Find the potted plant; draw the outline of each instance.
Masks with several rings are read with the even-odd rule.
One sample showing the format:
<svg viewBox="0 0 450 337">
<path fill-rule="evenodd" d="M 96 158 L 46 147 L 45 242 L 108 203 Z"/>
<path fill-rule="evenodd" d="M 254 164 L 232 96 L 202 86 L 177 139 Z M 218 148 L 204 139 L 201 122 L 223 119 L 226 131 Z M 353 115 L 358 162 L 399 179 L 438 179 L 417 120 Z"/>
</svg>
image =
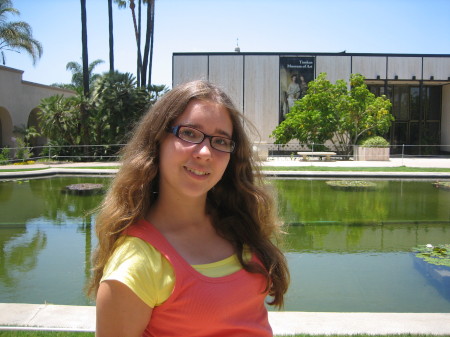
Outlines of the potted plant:
<svg viewBox="0 0 450 337">
<path fill-rule="evenodd" d="M 389 142 L 381 136 L 375 136 L 364 139 L 359 146 L 355 146 L 354 151 L 354 160 L 359 161 L 388 161 L 390 156 L 390 151 Z"/>
</svg>

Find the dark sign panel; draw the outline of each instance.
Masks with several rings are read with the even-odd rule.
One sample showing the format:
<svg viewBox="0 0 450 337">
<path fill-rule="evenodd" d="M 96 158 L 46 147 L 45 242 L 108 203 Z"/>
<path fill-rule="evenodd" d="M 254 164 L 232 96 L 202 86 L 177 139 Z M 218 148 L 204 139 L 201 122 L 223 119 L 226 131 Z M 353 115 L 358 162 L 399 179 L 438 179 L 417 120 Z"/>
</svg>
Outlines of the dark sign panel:
<svg viewBox="0 0 450 337">
<path fill-rule="evenodd" d="M 306 94 L 308 82 L 314 79 L 314 75 L 315 57 L 280 57 L 280 112 L 279 114 L 281 122 L 292 107 L 295 101 L 301 98 Z"/>
</svg>

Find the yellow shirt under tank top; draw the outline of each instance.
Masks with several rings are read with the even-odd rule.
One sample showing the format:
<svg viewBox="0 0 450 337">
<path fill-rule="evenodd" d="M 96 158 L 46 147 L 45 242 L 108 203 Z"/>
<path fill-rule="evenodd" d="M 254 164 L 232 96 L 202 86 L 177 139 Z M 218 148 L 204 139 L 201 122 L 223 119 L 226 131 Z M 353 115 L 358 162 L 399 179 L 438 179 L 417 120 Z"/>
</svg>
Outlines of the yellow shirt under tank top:
<svg viewBox="0 0 450 337">
<path fill-rule="evenodd" d="M 148 243 L 136 237 L 125 236 L 119 239 L 116 245 L 117 247 L 105 267 L 101 281 L 110 280 L 119 281 L 127 286 L 145 303 L 152 308 L 161 304 L 168 299 L 174 287 L 175 279 L 173 269 L 170 263 L 161 253 Z M 220 277 L 229 275 L 241 269 L 242 267 L 236 255 L 232 255 L 226 259 L 212 263 L 199 265 L 192 265 L 193 268 L 203 275 L 210 277 Z M 245 250 L 244 255 L 247 262 L 251 257 L 250 250 Z"/>
</svg>

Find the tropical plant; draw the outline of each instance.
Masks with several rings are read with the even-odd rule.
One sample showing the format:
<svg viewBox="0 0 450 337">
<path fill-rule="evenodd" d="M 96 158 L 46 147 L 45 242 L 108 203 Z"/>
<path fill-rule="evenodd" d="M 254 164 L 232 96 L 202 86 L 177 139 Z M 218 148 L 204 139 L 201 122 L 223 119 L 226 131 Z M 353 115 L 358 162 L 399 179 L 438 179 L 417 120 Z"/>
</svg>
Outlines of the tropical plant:
<svg viewBox="0 0 450 337">
<path fill-rule="evenodd" d="M 8 14 L 15 15 L 20 15 L 20 12 L 16 9 L 12 7 L 13 5 L 11 0 L 0 0 L 0 56 L 4 66 L 6 63 L 5 51 L 10 51 L 19 52 L 24 51 L 31 56 L 34 64 L 36 64 L 37 60 L 42 56 L 43 50 L 41 43 L 37 40 L 33 38 L 32 29 L 30 25 L 23 21 L 9 21 L 7 17 Z"/>
<path fill-rule="evenodd" d="M 342 154 L 350 154 L 352 150 L 352 144 L 357 144 L 359 140 L 372 135 L 382 135 L 387 132 L 394 118 L 390 113 L 391 103 L 385 96 L 377 97 L 368 90 L 364 82 L 364 77 L 359 74 L 352 74 L 350 78 L 351 89 L 347 90 L 347 83 L 340 79 L 334 84 L 327 80 L 326 73 L 320 73 L 316 80 L 309 82 L 307 94 L 301 99 L 295 102 L 294 106 L 286 116 L 285 120 L 276 127 L 271 136 L 275 138 L 275 144 L 285 144 L 294 139 L 304 144 L 323 144 L 328 141 Z M 317 150 L 317 145 L 313 147 Z"/>
<path fill-rule="evenodd" d="M 120 73 L 116 71 L 112 73 L 107 71 L 94 82 L 90 97 L 86 98 L 79 87 L 76 97 L 64 97 L 60 95 L 53 96 L 42 100 L 38 117 L 42 133 L 50 139 L 53 145 L 59 146 L 72 145 L 94 145 L 122 143 L 134 125 L 148 107 L 163 93 L 168 89 L 164 86 L 154 86 L 157 92 L 151 92 L 146 88 L 136 86 L 136 79 L 130 73 Z M 89 111 L 88 124 L 88 135 L 86 143 L 81 138 L 82 131 L 81 118 L 81 111 L 83 107 Z M 106 151 L 95 155 L 110 155 L 116 149 L 107 149 Z"/>
<path fill-rule="evenodd" d="M 67 63 L 66 70 L 72 71 L 72 78 L 71 80 L 72 90 L 76 90 L 78 88 L 83 88 L 83 67 L 80 63 L 73 61 Z M 96 80 L 102 75 L 96 74 L 92 71 L 100 64 L 104 63 L 104 61 L 98 58 L 89 64 L 88 69 L 89 87 L 91 87 Z"/>
<path fill-rule="evenodd" d="M 80 136 L 80 113 L 79 108 L 82 95 L 79 95 L 71 97 L 65 97 L 62 95 L 55 95 L 41 100 L 38 114 L 39 124 L 42 134 L 50 139 L 54 145 L 79 145 L 81 141 Z"/>
<path fill-rule="evenodd" d="M 146 88 L 136 86 L 136 79 L 129 73 L 121 73 L 117 72 L 111 73 L 105 73 L 94 85 L 92 93 L 92 115 L 89 123 L 93 132 L 92 138 L 93 144 L 115 144 L 122 143 L 129 132 L 137 121 L 148 108 L 151 103 L 151 96 L 149 92 Z"/>
</svg>

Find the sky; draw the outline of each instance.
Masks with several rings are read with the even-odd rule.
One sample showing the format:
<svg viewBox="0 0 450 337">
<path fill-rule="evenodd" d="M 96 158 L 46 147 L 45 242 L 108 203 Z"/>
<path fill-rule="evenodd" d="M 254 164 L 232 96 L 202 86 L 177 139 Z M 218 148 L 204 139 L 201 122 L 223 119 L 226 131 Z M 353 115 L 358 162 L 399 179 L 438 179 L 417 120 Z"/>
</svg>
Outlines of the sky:
<svg viewBox="0 0 450 337">
<path fill-rule="evenodd" d="M 153 84 L 164 84 L 171 88 L 172 80 L 172 54 L 176 52 L 233 52 L 238 44 L 242 52 L 275 52 L 284 53 L 333 52 L 362 53 L 437 54 L 450 54 L 450 0 L 156 0 L 153 67 Z M 79 0 L 13 0 L 13 6 L 21 12 L 20 16 L 10 17 L 10 21 L 24 21 L 30 24 L 33 30 L 33 37 L 43 44 L 43 56 L 34 66 L 31 57 L 24 53 L 6 51 L 6 66 L 24 71 L 23 80 L 44 84 L 71 83 L 71 72 L 66 70 L 66 63 L 73 61 L 81 63 L 81 13 Z M 109 70 L 108 13 L 106 0 L 86 0 L 89 62 L 100 58 L 104 63 L 95 68 L 95 72 L 102 73 Z M 136 46 L 130 9 L 120 9 L 114 4 L 114 46 L 116 71 L 135 73 L 136 65 Z"/>
</svg>

